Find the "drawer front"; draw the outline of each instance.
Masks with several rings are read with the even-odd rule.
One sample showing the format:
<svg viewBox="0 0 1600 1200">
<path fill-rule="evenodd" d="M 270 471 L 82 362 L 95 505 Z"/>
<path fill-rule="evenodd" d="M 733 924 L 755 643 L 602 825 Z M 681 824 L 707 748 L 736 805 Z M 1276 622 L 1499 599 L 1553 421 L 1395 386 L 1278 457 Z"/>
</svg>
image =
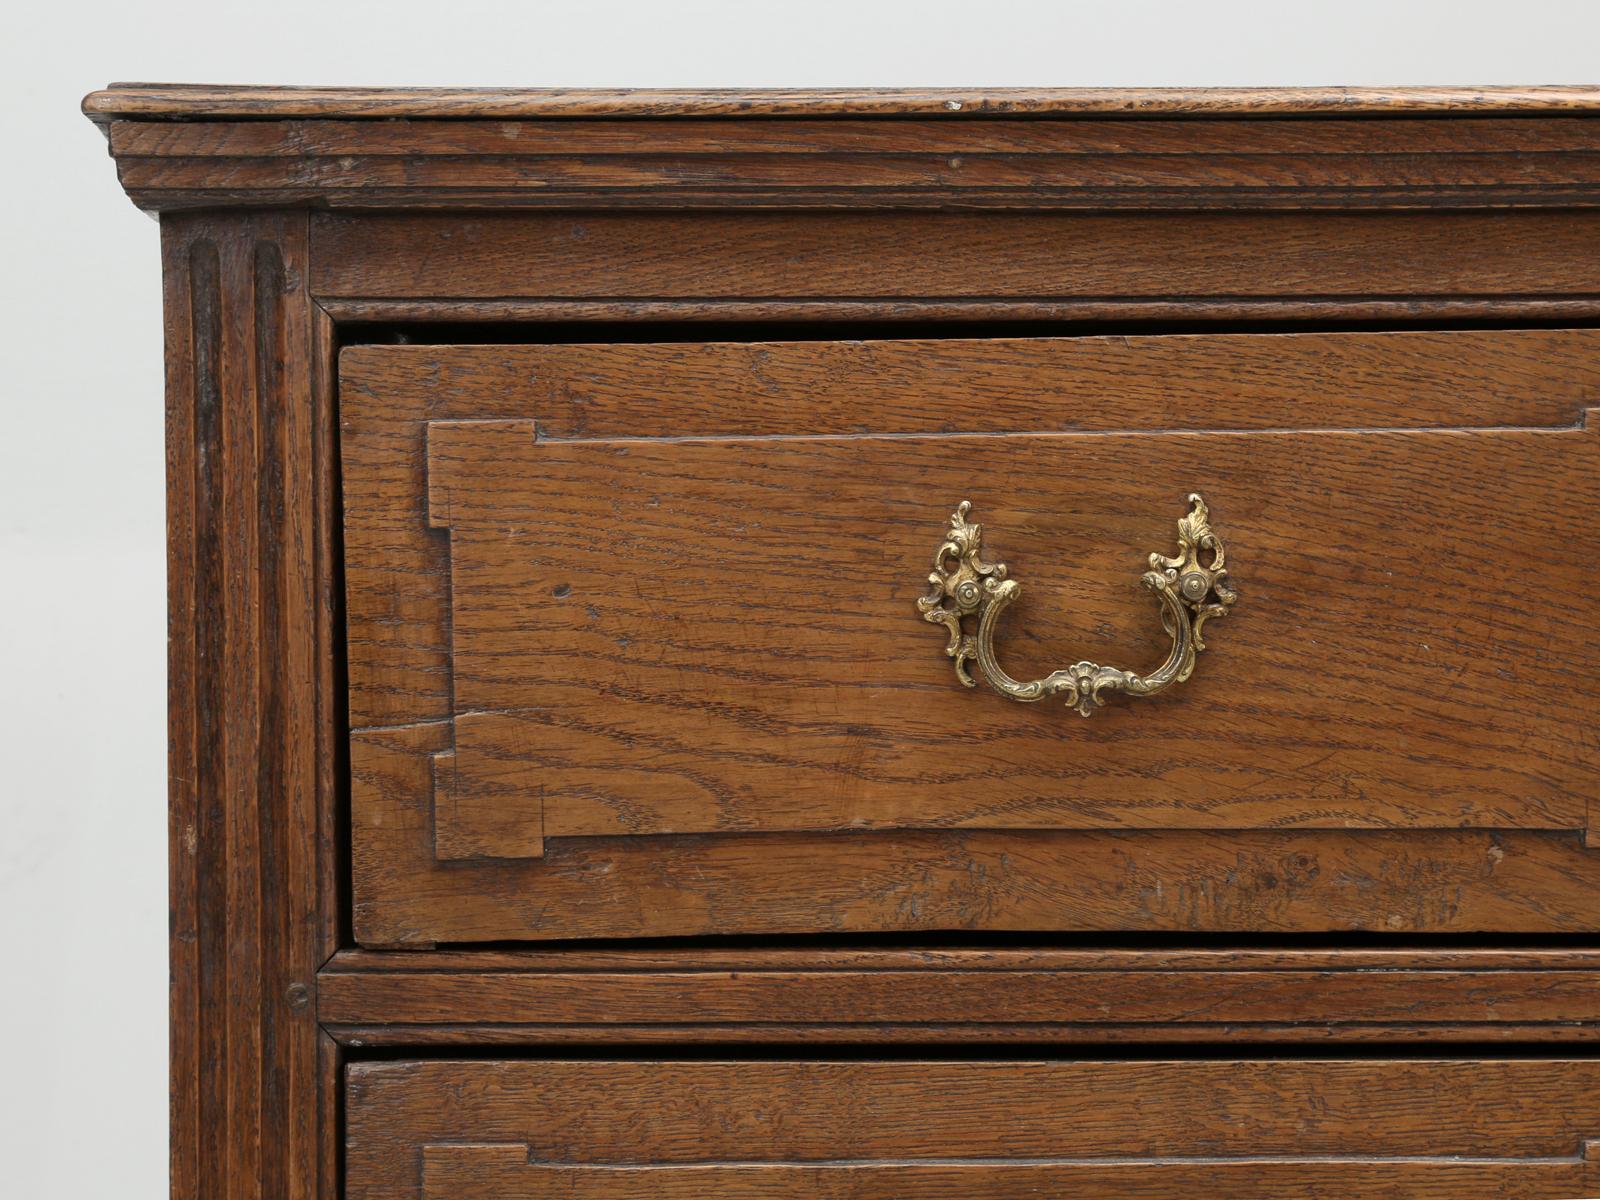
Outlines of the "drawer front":
<svg viewBox="0 0 1600 1200">
<path fill-rule="evenodd" d="M 1600 702 L 1590 524 L 1600 502 L 1600 437 L 1583 422 L 1598 338 L 1587 330 L 937 342 L 358 349 L 343 356 L 357 936 L 377 942 L 881 928 L 1549 930 L 1594 929 L 1597 855 L 1582 844 L 1600 782 L 1592 727 Z M 981 600 L 958 622 L 960 580 L 1004 559 L 1016 604 Z"/>
<path fill-rule="evenodd" d="M 638 1062 L 634 1061 L 402 1062 L 354 1064 L 347 1075 L 347 1195 L 353 1200 L 496 1200 L 736 1197 L 958 1200 L 1080 1194 L 1108 1198 L 1219 1194 L 1240 1199 L 1290 1196 L 1575 1198 L 1600 1192 L 1600 1063 L 1588 1061 L 1339 1061 L 1025 1062 Z"/>
</svg>

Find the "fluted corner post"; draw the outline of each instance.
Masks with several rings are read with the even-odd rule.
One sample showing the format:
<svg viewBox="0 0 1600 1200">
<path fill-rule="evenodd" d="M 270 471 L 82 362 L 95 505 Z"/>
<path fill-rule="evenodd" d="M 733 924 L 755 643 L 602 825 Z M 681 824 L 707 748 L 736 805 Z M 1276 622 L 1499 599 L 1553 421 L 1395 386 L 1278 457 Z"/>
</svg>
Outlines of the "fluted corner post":
<svg viewBox="0 0 1600 1200">
<path fill-rule="evenodd" d="M 169 610 L 169 811 L 170 825 L 172 1194 L 178 1200 L 318 1197 L 329 1184 L 327 1139 L 316 1114 L 328 1106 L 337 1062 L 315 1021 L 315 972 L 332 950 L 337 916 L 328 911 L 337 703 L 332 683 L 334 598 L 331 545 L 332 405 L 320 360 L 332 346 L 308 292 L 307 215 L 303 212 L 166 214 L 162 220 L 166 346 Z"/>
</svg>

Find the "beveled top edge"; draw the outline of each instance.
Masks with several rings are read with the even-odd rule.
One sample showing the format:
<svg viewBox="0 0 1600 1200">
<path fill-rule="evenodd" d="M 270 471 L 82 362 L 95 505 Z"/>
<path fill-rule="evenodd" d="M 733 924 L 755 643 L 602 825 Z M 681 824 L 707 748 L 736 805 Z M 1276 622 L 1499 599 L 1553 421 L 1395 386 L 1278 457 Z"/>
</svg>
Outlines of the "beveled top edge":
<svg viewBox="0 0 1600 1200">
<path fill-rule="evenodd" d="M 118 83 L 86 96 L 82 108 L 92 120 L 194 121 L 252 119 L 429 119 L 795 117 L 1242 117 L 1458 115 L 1600 115 L 1600 85 L 1354 88 L 1336 87 L 1297 88 L 797 89 L 518 89 L 307 87 Z"/>
</svg>

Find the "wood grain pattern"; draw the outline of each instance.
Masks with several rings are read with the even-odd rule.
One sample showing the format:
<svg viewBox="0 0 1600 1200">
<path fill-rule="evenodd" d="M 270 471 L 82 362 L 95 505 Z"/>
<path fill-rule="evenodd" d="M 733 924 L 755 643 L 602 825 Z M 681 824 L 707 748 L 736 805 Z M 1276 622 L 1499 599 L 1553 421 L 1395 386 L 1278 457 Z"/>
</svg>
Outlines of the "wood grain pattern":
<svg viewBox="0 0 1600 1200">
<path fill-rule="evenodd" d="M 1241 833 L 944 832 L 872 834 L 556 839 L 539 860 L 438 862 L 433 854 L 432 757 L 452 744 L 448 722 L 359 731 L 351 737 L 353 788 L 364 800 L 353 807 L 354 936 L 364 945 L 588 937 L 652 937 L 741 932 L 766 934 L 883 931 L 1242 931 L 1258 933 L 1357 930 L 1393 933 L 1504 930 L 1543 932 L 1594 930 L 1600 858 L 1568 833 L 1366 831 Z"/>
<path fill-rule="evenodd" d="M 704 1197 L 735 1197 L 746 1200 L 964 1200 L 977 1194 L 995 1200 L 1031 1200 L 1042 1195 L 1092 1195 L 1101 1200 L 1128 1200 L 1189 1195 L 1225 1195 L 1235 1200 L 1279 1200 L 1286 1196 L 1338 1195 L 1349 1200 L 1373 1200 L 1401 1195 L 1419 1200 L 1481 1194 L 1520 1200 L 1570 1197 L 1577 1190 L 1587 1190 L 1598 1173 L 1592 1152 L 1542 1159 L 1411 1157 L 1397 1161 L 1366 1153 L 1336 1160 L 1301 1158 L 1266 1160 L 1255 1156 L 1151 1157 L 1133 1161 L 967 1162 L 780 1163 L 658 1166 L 565 1166 L 538 1162 L 530 1145 L 432 1145 L 424 1148 L 422 1194 L 428 1200 L 530 1200 L 557 1194 L 574 1200 L 697 1199 Z"/>
<path fill-rule="evenodd" d="M 532 422 L 431 422 L 429 429 L 430 512 L 451 531 L 455 745 L 450 785 L 437 815 L 443 857 L 528 857 L 543 837 L 906 828 L 1585 828 L 1597 772 L 1585 725 L 1600 708 L 1588 565 L 1572 553 L 1600 501 L 1600 439 L 1588 430 L 821 438 L 671 442 L 536 443 Z M 1179 697 L 1115 707 L 1087 726 L 1048 704 L 1021 706 L 957 687 L 942 653 L 944 634 L 913 619 L 926 559 L 957 499 L 970 498 L 989 529 L 988 552 L 1038 597 L 1009 621 L 1003 652 L 1024 678 L 1085 658 L 1148 670 L 1166 646 L 1154 606 L 1134 589 L 1151 548 L 1166 550 L 1187 488 L 1206 491 L 1253 609 L 1209 630 L 1213 648 Z"/>
<path fill-rule="evenodd" d="M 1053 948 L 768 946 L 474 949 L 428 953 L 344 951 L 319 977 L 320 1017 L 341 1043 L 350 1047 L 572 1045 L 973 1043 L 1348 1042 L 1426 1043 L 1505 1042 L 1585 1043 L 1600 1040 L 1598 952 L 1584 949 L 1387 948 L 1273 949 L 1067 949 Z M 961 978 L 973 1001 L 952 1020 L 846 1020 L 824 1002 L 807 1012 L 805 994 L 850 995 L 859 980 L 868 996 L 906 996 L 912 1004 L 942 1004 L 941 978 Z M 1137 994 L 1144 979 L 1189 1019 L 1134 1022 L 1118 1012 L 1077 1005 L 1079 984 L 1091 1000 L 1120 985 Z M 768 977 L 795 980 L 776 1012 L 762 1011 L 746 1024 L 723 1020 L 722 996 L 741 993 L 754 975 L 754 989 L 766 987 Z M 1014 1020 L 1012 979 L 1055 990 L 1061 1005 L 1027 1021 Z M 613 989 L 658 1003 L 645 1020 L 619 1020 L 599 996 Z M 1201 1010 L 1220 993 L 1234 1020 Z M 403 987 L 382 980 L 390 974 L 405 979 Z"/>
<path fill-rule="evenodd" d="M 1499 213 L 1229 214 L 729 212 L 710 220 L 696 213 L 317 214 L 313 221 L 313 291 L 320 297 L 655 299 L 970 299 L 1330 297 L 1593 296 L 1600 292 L 1600 265 L 1592 251 L 1600 231 L 1600 212 L 1510 211 Z"/>
<path fill-rule="evenodd" d="M 1451 1039 L 1511 1027 L 1527 1038 L 1556 1025 L 1575 1036 L 1600 1034 L 1600 996 L 1593 953 L 1535 955 L 1518 965 L 1465 950 L 1431 966 L 1425 952 L 1384 951 L 1362 966 L 1359 951 L 1308 953 L 1302 962 L 1269 952 L 1180 952 L 1164 967 L 1160 951 L 1034 953 L 1029 966 L 1003 966 L 979 952 L 929 960 L 910 954 L 855 952 L 856 967 L 825 965 L 826 951 L 775 966 L 758 955 L 679 955 L 652 965 L 649 953 L 618 951 L 607 968 L 565 955 L 512 955 L 498 965 L 484 956 L 345 953 L 324 970 L 319 982 L 319 1018 L 337 1037 L 366 1044 L 473 1043 L 487 1034 L 502 1042 L 568 1040 L 580 1029 L 589 1040 L 703 1040 L 926 1039 L 935 1028 L 944 1040 L 1031 1037 L 1047 1041 L 1124 1039 L 1177 1026 L 1200 1038 L 1261 1038 L 1265 1030 L 1311 1038 L 1369 1038 L 1384 1034 Z"/>
<path fill-rule="evenodd" d="M 172 967 L 172 1194 L 185 1198 L 315 1197 L 327 1131 L 314 1120 L 327 1066 L 314 1008 L 315 970 L 331 950 L 337 912 L 322 886 L 333 801 L 317 748 L 331 748 L 336 706 L 320 667 L 332 654 L 326 606 L 332 583 L 318 502 L 327 503 L 327 411 L 312 399 L 312 309 L 306 294 L 306 221 L 291 214 L 167 221 L 163 228 L 168 349 Z"/>
<path fill-rule="evenodd" d="M 1572 426 L 1600 389 L 1600 330 L 1559 330 L 973 339 L 781 344 L 698 343 L 609 345 L 352 347 L 340 358 L 352 726 L 449 718 L 447 543 L 422 520 L 424 426 L 428 420 L 532 419 L 544 438 L 887 433 L 1101 431 L 1157 426 L 1208 429 Z"/>
<path fill-rule="evenodd" d="M 1593 976 L 1583 973 L 1449 974 L 1396 970 L 1381 978 L 1363 972 L 1287 973 L 1260 972 L 1162 973 L 926 972 L 817 973 L 804 971 L 751 973 L 655 972 L 639 976 L 600 973 L 519 975 L 428 972 L 325 976 L 321 1017 L 331 1025 L 577 1024 L 584 1015 L 602 1014 L 595 1024 L 671 1024 L 691 1013 L 698 1022 L 728 1024 L 1051 1024 L 1222 1024 L 1269 1020 L 1273 1014 L 1297 1012 L 1306 1026 L 1338 1024 L 1328 1013 L 1358 1013 L 1367 1024 L 1422 1024 L 1420 1013 L 1454 1026 L 1499 1022 L 1595 1023 L 1600 1020 L 1600 991 Z"/>
<path fill-rule="evenodd" d="M 418 734 L 435 755 L 414 796 L 402 796 L 389 732 L 354 736 L 356 838 L 393 844 L 396 806 L 432 808 L 433 852 L 440 859 L 537 857 L 552 838 L 952 828 L 1251 829 L 1380 827 L 1584 830 L 1594 772 L 1584 721 L 1597 707 L 1582 566 L 1570 553 L 1593 503 L 1593 431 L 1569 427 L 1588 369 L 1566 370 L 1590 334 L 1521 333 L 1059 342 L 357 350 L 344 361 L 353 684 L 388 713 L 436 717 L 448 688 L 454 732 Z M 1062 713 L 961 691 L 910 605 L 945 513 L 926 494 L 956 459 L 986 521 L 1031 546 L 1029 581 L 1057 603 L 1031 607 L 1014 636 L 1042 669 L 1084 656 L 1153 663 L 1163 650 L 1158 622 L 1130 593 L 1144 553 L 1162 542 L 1158 480 L 1240 498 L 1230 541 L 1271 621 L 1230 623 L 1233 671 L 1184 685 L 1232 737 L 1217 740 L 1185 704 L 1112 712 L 1113 733 L 1063 725 Z M 358 928 L 380 942 L 558 935 L 568 908 L 551 876 L 537 875 L 538 905 L 512 914 L 455 893 L 483 886 L 465 874 L 436 875 L 426 855 L 357 845 Z M 1396 918 L 1388 898 L 1349 908 L 1350 895 L 1293 915 L 1313 927 L 1459 928 L 1453 909 Z M 979 907 L 941 897 L 929 928 L 1038 928 L 1027 906 Z M 1028 435 L 901 437 L 918 418 L 958 429 L 992 410 L 1000 430 L 1032 421 L 1086 431 Z M 717 930 L 705 914 L 657 924 L 586 908 L 582 933 Z M 1300 423 L 1505 420 L 1551 427 L 1280 431 Z M 793 573 L 809 545 L 824 547 L 830 568 L 815 613 L 793 599 Z M 1247 431 L 1148 436 L 1114 431 L 1173 422 L 1175 406 Z M 832 912 L 801 922 L 781 905 L 745 930 L 838 928 Z M 880 436 L 740 436 L 741 429 L 852 429 L 876 418 Z M 759 867 L 733 850 L 721 885 L 748 896 Z M 1463 519 L 1461 496 L 1495 496 L 1493 520 Z M 428 422 L 429 468 L 421 472 L 420 417 L 460 412 L 480 420 Z M 708 441 L 650 437 L 696 426 L 736 431 Z M 450 549 L 427 545 L 423 509 L 450 529 Z M 1536 887 L 1542 928 L 1566 867 Z M 969 748 L 957 762 L 934 746 L 954 729 Z M 1061 737 L 1080 737 L 1094 754 L 1061 762 Z M 399 897 L 419 870 L 445 891 Z M 1237 928 L 1209 912 L 1183 916 L 1188 928 Z M 1052 396 L 1059 409 L 1025 413 L 1016 395 Z M 1476 604 L 1475 595 L 1517 597 L 1514 607 Z M 507 900 L 527 876 L 506 873 Z"/>
<path fill-rule="evenodd" d="M 807 158 L 848 148 L 857 152 L 1004 155 L 1050 153 L 1113 156 L 1142 153 L 1170 158 L 1175 168 L 1191 157 L 1237 153 L 1247 147 L 1314 156 L 1471 153 L 1482 165 L 1478 180 L 1529 171 L 1531 163 L 1511 164 L 1499 155 L 1595 151 L 1599 135 L 1586 121 L 1485 117 L 1469 123 L 1428 118 L 1285 120 L 1190 119 L 1182 121 L 1069 119 L 971 122 L 907 118 L 888 122 L 797 119 L 776 123 L 690 118 L 655 123 L 632 119 L 538 120 L 389 118 L 365 121 L 321 117 L 277 120 L 117 121 L 108 128 L 113 153 L 134 157 L 251 159 L 364 155 L 397 159 L 428 152 L 495 159 L 530 156 L 672 153 L 710 155 L 746 151 Z"/>
<path fill-rule="evenodd" d="M 108 131 L 121 182 L 138 205 L 153 209 L 306 203 L 337 208 L 651 206 L 718 208 L 944 207 L 1054 209 L 1476 209 L 1593 205 L 1600 197 L 1600 134 L 1586 122 L 1527 119 L 1482 120 L 1470 127 L 1434 120 L 1052 120 L 1001 124 L 940 120 L 628 121 L 322 120 L 193 122 L 114 121 Z"/>
<path fill-rule="evenodd" d="M 196 120 L 242 117 L 277 119 L 312 117 L 321 119 L 623 117 L 906 116 L 931 115 L 943 118 L 1043 115 L 1163 115 L 1370 114 L 1413 113 L 1490 115 L 1517 111 L 1569 115 L 1600 110 L 1600 89 L 1583 86 L 1534 86 L 1358 88 L 878 89 L 536 89 L 294 87 L 144 83 L 115 83 L 84 98 L 83 109 L 92 119 Z"/>
<path fill-rule="evenodd" d="M 984 1194 L 1020 1195 L 1026 1185 L 1094 1184 L 1096 1195 L 1166 1196 L 1174 1183 L 1214 1168 L 1253 1196 L 1318 1184 L 1340 1195 L 1460 1196 L 1507 1187 L 1511 1195 L 1563 1197 L 1595 1180 L 1585 1144 L 1600 1118 L 1600 1066 L 1585 1060 L 1504 1061 L 750 1062 L 402 1062 L 358 1064 L 349 1071 L 348 1197 L 426 1196 L 449 1200 L 485 1195 L 530 1195 L 543 1182 L 574 1187 L 574 1195 L 634 1195 L 648 1181 L 669 1197 L 695 1185 L 715 1195 L 785 1196 L 816 1182 L 830 1195 L 947 1195 L 957 1178 L 976 1183 Z M 848 1167 L 868 1174 L 831 1176 Z"/>
</svg>

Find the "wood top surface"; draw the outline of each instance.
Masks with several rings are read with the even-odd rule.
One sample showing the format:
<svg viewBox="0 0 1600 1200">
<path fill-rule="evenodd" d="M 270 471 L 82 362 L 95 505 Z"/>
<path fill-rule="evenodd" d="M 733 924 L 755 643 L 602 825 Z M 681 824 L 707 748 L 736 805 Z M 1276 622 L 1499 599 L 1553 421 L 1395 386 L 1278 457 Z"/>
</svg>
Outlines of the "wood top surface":
<svg viewBox="0 0 1600 1200">
<path fill-rule="evenodd" d="M 101 124 L 120 119 L 188 121 L 255 119 L 517 118 L 894 117 L 1075 117 L 1512 115 L 1572 116 L 1600 113 L 1600 85 L 1397 87 L 1203 88 L 629 89 L 292 87 L 195 84 L 115 83 L 84 98 L 83 111 Z"/>
</svg>

